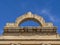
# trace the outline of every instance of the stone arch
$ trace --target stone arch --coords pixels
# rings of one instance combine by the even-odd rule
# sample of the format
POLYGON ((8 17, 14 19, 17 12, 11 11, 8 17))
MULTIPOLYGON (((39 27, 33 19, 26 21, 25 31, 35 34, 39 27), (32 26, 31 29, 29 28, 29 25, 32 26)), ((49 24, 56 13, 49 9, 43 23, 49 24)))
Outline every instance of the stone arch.
POLYGON ((28 12, 28 13, 24 15, 17 18, 16 21, 16 26, 20 26, 18 25, 27 20, 33 20, 39 23, 39 25, 40 23, 42 27, 45 26, 45 20, 40 16, 34 15, 30 13, 32 12, 28 12))
MULTIPOLYGON (((30 21, 31 21, 35 22, 39 24, 39 26, 43 26, 42 25, 37 19, 33 18, 26 18, 24 19, 18 24, 19 26, 23 23, 29 20, 30 21)), ((31 25, 32 25, 32 24, 31 23, 31 25)))

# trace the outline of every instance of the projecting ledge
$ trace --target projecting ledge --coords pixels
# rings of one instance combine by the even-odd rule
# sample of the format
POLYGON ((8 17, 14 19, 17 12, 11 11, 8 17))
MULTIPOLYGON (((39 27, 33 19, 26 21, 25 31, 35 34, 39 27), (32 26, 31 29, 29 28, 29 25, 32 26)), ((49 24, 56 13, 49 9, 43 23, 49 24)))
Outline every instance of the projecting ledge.
POLYGON ((37 35, 33 36, 25 36, 19 35, 21 36, 0 36, 0 39, 60 39, 60 36, 58 35, 49 35, 41 36, 37 35))

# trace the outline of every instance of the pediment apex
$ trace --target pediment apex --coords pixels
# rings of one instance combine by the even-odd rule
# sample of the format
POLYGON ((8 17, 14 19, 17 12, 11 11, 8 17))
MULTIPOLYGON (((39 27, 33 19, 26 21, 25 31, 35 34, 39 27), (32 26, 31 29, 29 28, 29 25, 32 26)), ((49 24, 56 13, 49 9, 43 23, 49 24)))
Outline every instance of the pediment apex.
POLYGON ((32 16, 33 15, 32 12, 27 12, 26 16, 27 15, 28 16, 32 16))
POLYGON ((33 13, 29 12, 27 14, 31 15, 33 13))

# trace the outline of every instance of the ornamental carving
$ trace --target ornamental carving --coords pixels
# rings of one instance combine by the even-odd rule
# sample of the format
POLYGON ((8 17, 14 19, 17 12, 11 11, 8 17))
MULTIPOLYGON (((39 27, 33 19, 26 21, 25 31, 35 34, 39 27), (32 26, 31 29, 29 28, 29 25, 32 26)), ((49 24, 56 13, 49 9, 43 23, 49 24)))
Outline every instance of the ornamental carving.
POLYGON ((7 22, 6 27, 18 27, 19 25, 20 24, 25 21, 28 20, 34 20, 34 21, 39 23, 41 25, 39 26, 46 27, 52 27, 54 25, 51 23, 46 23, 44 19, 42 19, 44 18, 35 14, 33 14, 30 12, 28 12, 28 13, 21 16, 16 19, 15 23, 8 23, 7 22))

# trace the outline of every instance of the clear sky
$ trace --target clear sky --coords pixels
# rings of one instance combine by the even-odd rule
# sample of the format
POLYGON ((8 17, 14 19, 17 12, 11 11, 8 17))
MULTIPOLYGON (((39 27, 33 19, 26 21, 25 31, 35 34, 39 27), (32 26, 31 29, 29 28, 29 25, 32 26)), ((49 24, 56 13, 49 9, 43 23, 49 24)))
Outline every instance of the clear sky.
MULTIPOLYGON (((16 18, 30 11, 34 14, 36 14, 43 17, 44 18, 46 22, 51 22, 55 25, 53 26, 57 26, 57 33, 59 33, 60 35, 60 0, 0 0, 0 36, 2 34, 4 30, 3 29, 7 22, 15 22, 16 18)), ((31 21, 26 21, 21 24, 21 26, 30 26, 28 25, 32 26, 36 26, 40 25, 36 22, 29 20, 31 21)))

